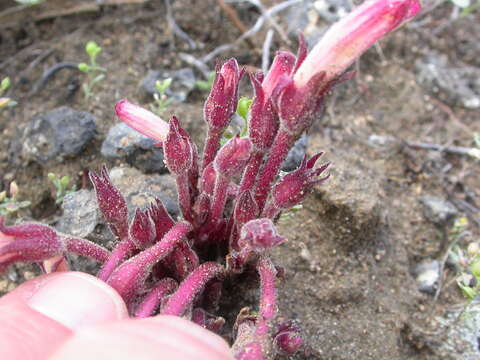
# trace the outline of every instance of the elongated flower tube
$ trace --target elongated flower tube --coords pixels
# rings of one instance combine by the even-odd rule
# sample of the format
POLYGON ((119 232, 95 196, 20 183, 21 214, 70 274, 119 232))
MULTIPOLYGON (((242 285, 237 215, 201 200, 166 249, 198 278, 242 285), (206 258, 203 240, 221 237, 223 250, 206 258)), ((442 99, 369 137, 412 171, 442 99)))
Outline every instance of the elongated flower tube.
POLYGON ((0 216, 0 271, 9 265, 19 261, 30 262, 35 262, 42 261, 61 254, 66 250, 64 244, 53 229, 45 225, 29 223, 11 226, 4 226, 4 219, 0 216))
POLYGON ((178 285, 176 281, 170 278, 165 278, 161 280, 154 286, 137 307, 135 311, 135 317, 143 318, 148 317, 153 315, 155 311, 168 294, 172 292, 176 289, 178 285))
POLYGON ((139 106, 133 104, 125 100, 120 100, 115 107, 116 116, 132 128, 144 135, 161 143, 162 143, 166 140, 169 129, 169 124, 151 112, 139 106))
POLYGON ((26 223, 10 226, 5 226, 3 217, 0 217, 0 272, 10 265, 16 262, 41 262, 55 258, 57 263, 65 252, 70 252, 89 257, 101 262, 106 261, 110 254, 107 250, 96 244, 84 239, 73 237, 58 233, 53 229, 46 225, 33 223, 26 223))
POLYGON ((126 303, 131 305, 132 301, 142 288, 145 280, 153 266, 171 253, 175 248, 176 244, 183 240, 188 232, 193 228, 188 222, 183 221, 177 224, 164 236, 162 240, 149 248, 141 252, 119 266, 111 275, 106 282, 115 289, 122 297, 126 303))
POLYGON ((328 82, 343 73, 357 58, 382 37, 394 30, 406 21, 412 18, 422 9, 418 0, 374 0, 367 1, 332 26, 307 56, 294 75, 294 82, 297 87, 305 86, 315 74, 325 72, 324 81, 328 82))
POLYGON ((193 302, 195 298, 202 290, 205 287, 206 283, 216 277, 222 277, 224 269, 220 264, 212 262, 208 262, 202 264, 193 271, 179 286, 179 287, 167 302, 161 312, 162 315, 174 315, 179 316, 183 315, 186 310, 193 302))

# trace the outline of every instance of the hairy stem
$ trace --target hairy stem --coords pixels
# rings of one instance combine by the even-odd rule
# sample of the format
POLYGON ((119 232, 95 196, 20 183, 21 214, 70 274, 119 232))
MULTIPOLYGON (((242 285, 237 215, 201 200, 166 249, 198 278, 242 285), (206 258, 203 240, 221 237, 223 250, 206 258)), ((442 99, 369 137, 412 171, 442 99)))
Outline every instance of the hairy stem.
POLYGON ((256 200, 260 211, 262 211, 271 188, 272 184, 279 172, 281 166, 287 155, 290 148, 294 145, 295 137, 287 133, 284 129, 280 129, 275 138, 272 147, 270 155, 267 160, 258 179, 258 183, 256 189, 256 200))
POLYGON ((220 146, 220 141, 222 134, 224 130, 223 128, 215 128, 209 127, 203 153, 203 158, 201 172, 202 173, 205 168, 213 161, 217 153, 220 146))
POLYGON ((67 251, 74 253, 94 259, 104 264, 109 258, 111 254, 107 249, 86 239, 74 237, 66 237, 65 240, 67 251))
POLYGON ((179 203, 184 219, 191 222, 193 221, 193 217, 191 200, 189 184, 189 178, 187 174, 182 174, 184 175, 177 176, 176 179, 179 203))
POLYGON ((136 255, 116 268, 112 274, 108 279, 107 283, 115 289, 122 297, 127 304, 131 304, 135 297, 141 289, 151 268, 156 264, 174 251, 179 242, 183 241, 186 235, 192 228, 190 223, 184 221, 177 224, 157 243, 136 255))
POLYGON ((193 271, 180 285, 176 292, 171 296, 161 312, 162 315, 171 315, 182 316, 188 307, 188 306, 192 304, 195 298, 202 290, 208 281, 222 274, 224 270, 220 264, 212 262, 208 262, 202 264, 193 271))
POLYGON ((120 242, 112 252, 108 260, 104 264, 97 275, 98 278, 104 281, 106 281, 118 265, 126 259, 136 246, 129 239, 125 239, 120 242))
POLYGON ((247 190, 253 189, 258 174, 261 167, 264 155, 264 152, 255 150, 252 155, 246 167, 241 180, 239 192, 247 190))
POLYGON ((214 192, 213 200, 211 208, 210 217, 212 223, 215 223, 221 220, 227 197, 227 191, 230 180, 218 173, 217 173, 215 185, 214 192))
POLYGON ((135 311, 134 317, 145 318, 153 315, 155 310, 160 304, 163 298, 174 290, 178 285, 174 279, 168 278, 164 278, 157 283, 153 289, 149 292, 138 306, 135 311))

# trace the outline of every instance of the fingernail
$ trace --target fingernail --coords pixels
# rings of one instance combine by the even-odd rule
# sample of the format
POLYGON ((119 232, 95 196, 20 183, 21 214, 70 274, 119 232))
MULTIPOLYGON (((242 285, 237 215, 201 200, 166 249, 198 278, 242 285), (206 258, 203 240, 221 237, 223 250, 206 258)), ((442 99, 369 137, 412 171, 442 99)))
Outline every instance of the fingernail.
POLYGON ((110 321, 116 320, 128 317, 128 313, 125 304, 118 294, 110 287, 105 283, 90 275, 82 273, 70 272, 57 275, 43 282, 33 296, 26 300, 29 306, 39 312, 59 322, 70 329, 75 330, 85 326, 110 321))

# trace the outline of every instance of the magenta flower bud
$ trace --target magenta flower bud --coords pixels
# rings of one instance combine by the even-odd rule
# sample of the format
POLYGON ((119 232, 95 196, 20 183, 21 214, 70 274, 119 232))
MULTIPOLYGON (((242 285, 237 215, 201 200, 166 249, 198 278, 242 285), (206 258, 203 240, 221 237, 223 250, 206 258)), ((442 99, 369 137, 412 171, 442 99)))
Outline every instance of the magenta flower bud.
POLYGON ((273 108, 273 103, 264 88, 260 83, 257 76, 250 75, 250 79, 255 91, 255 97, 250 109, 249 126, 249 137, 257 151, 264 151, 271 147, 278 128, 278 117, 273 108))
POLYGON ((273 204, 279 209, 289 209, 302 201, 313 187, 313 186, 322 182, 328 179, 329 175, 319 178, 320 175, 327 169, 330 164, 328 163, 323 165, 316 169, 313 168, 317 159, 324 153, 319 153, 307 161, 305 157, 298 169, 284 176, 274 187, 272 193, 273 204))
POLYGON ((252 144, 249 139, 236 136, 228 141, 219 151, 214 160, 214 167, 217 173, 227 178, 231 178, 238 174, 242 171, 250 157, 252 149, 252 144))
POLYGON ((307 85, 312 77, 320 73, 325 73, 325 81, 328 82, 341 74, 365 51, 381 38, 398 27, 407 20, 412 18, 422 9, 418 0, 375 0, 365 2, 332 26, 312 50, 300 66, 294 76, 295 86, 299 88, 307 85))
POLYGON ((148 210, 145 212, 137 208, 133 219, 130 225, 129 230, 129 237, 138 249, 144 249, 150 246, 155 242, 156 236, 156 231, 155 224, 149 214, 148 210))
POLYGON ((113 231, 118 237, 122 238, 127 235, 128 227, 128 212, 125 199, 118 190, 112 183, 109 176, 107 168, 104 166, 99 175, 91 171, 89 175, 96 193, 98 205, 107 223, 111 226, 113 231))
POLYGON ((275 338, 274 343, 276 348, 279 353, 284 356, 291 356, 295 354, 303 344, 303 340, 299 333, 295 331, 287 331, 279 333, 275 338))
POLYGON ((244 224, 258 216, 259 209, 256 202, 253 193, 249 190, 247 190, 242 192, 236 201, 234 211, 234 217, 236 225, 241 227, 244 224))
POLYGON ((217 72, 215 80, 208 98, 205 103, 204 110, 204 117, 210 128, 223 129, 227 127, 233 114, 235 113, 238 100, 238 88, 239 82, 245 70, 240 70, 237 61, 234 59, 230 59, 222 65, 220 69, 217 72))
POLYGON ((155 231, 156 237, 155 242, 160 241, 167 232, 173 227, 175 223, 171 217, 168 213, 160 199, 155 199, 155 203, 152 203, 149 208, 148 211, 150 217, 153 221, 155 226, 155 231))
POLYGON ((264 218, 252 220, 243 225, 240 232, 240 238, 238 243, 240 248, 249 247, 257 253, 261 253, 268 249, 285 242, 287 239, 283 237, 279 236, 273 223, 270 219, 264 218))
POLYGON ((133 104, 125 100, 121 100, 116 104, 115 109, 117 117, 132 128, 144 135, 161 143, 162 143, 166 140, 169 129, 169 124, 151 112, 139 106, 133 104))
POLYGON ((180 127, 179 122, 176 117, 172 117, 167 138, 163 144, 165 160, 168 168, 172 174, 185 176, 187 171, 192 167, 194 153, 193 144, 187 133, 180 127))
POLYGON ((46 260, 52 257, 60 255, 65 251, 64 243, 54 230, 45 225, 30 223, 26 223, 18 225, 9 226, 5 226, 3 217, 0 217, 0 271, 12 264, 19 261, 26 262, 34 262, 46 260))
POLYGON ((283 51, 278 51, 268 72, 265 78, 262 83, 262 87, 264 91, 266 99, 270 98, 278 84, 279 80, 284 76, 290 76, 294 69, 296 61, 295 55, 289 52, 283 51))

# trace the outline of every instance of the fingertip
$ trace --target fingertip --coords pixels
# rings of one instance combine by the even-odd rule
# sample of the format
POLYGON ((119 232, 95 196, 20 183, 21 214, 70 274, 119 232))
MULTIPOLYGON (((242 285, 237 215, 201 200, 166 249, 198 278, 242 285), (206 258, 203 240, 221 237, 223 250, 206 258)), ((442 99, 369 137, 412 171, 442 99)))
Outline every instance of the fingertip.
POLYGON ((23 301, 31 308, 57 321, 70 329, 78 329, 84 326, 122 319, 128 317, 128 311, 122 299, 115 290, 102 281, 88 274, 77 272, 61 272, 42 276, 25 283, 2 299, 2 304, 23 301))

